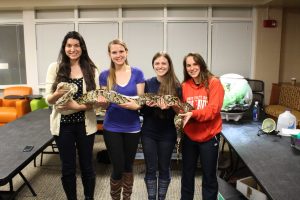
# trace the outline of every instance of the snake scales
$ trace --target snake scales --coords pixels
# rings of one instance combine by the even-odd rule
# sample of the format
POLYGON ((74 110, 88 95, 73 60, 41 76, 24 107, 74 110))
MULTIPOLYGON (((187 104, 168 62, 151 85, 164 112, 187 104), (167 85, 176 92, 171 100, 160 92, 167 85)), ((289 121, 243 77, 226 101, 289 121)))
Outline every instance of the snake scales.
MULTIPOLYGON (((148 93, 146 93, 136 98, 125 96, 114 91, 110 91, 103 89, 98 89, 94 90, 88 92, 84 94, 79 98, 75 100, 78 104, 85 104, 90 103, 92 104, 97 102, 98 96, 103 96, 109 102, 119 104, 129 102, 129 98, 133 100, 140 106, 144 105, 148 101, 156 102, 162 98, 167 105, 167 106, 171 106, 178 105, 179 107, 184 113, 194 109, 189 103, 185 103, 181 102, 179 98, 175 96, 171 95, 159 95, 148 93)), ((64 82, 60 82, 57 87, 61 87, 67 91, 63 96, 58 99, 55 105, 57 106, 62 105, 66 103, 73 98, 73 95, 77 92, 78 88, 76 84, 64 82)), ((174 122, 178 133, 182 133, 182 120, 177 114, 174 119, 174 122)))

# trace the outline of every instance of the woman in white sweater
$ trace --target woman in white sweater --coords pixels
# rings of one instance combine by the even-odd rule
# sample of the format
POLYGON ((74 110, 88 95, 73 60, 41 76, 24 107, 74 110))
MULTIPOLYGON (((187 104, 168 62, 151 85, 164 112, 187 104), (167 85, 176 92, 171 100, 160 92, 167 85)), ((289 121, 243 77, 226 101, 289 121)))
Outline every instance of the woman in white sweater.
POLYGON ((76 101, 72 100, 63 105, 59 106, 55 105, 56 101, 66 92, 61 87, 57 87, 58 83, 63 82, 75 83, 78 87, 78 92, 74 95, 74 99, 78 98, 88 91, 97 89, 99 87, 97 81, 98 74, 96 66, 91 60, 88 55, 87 49, 83 38, 78 32, 72 31, 67 33, 63 40, 59 55, 58 62, 50 65, 47 73, 46 84, 46 100, 49 105, 53 105, 53 109, 50 118, 50 129, 55 138, 56 143, 58 147, 62 166, 62 184, 68 200, 72 200, 77 199, 76 188, 76 149, 78 154, 85 199, 94 199, 95 177, 92 161, 92 155, 95 133, 97 131, 96 116, 92 105, 85 104, 79 105, 76 101), (71 110, 72 114, 66 115, 60 114, 67 110, 71 110))

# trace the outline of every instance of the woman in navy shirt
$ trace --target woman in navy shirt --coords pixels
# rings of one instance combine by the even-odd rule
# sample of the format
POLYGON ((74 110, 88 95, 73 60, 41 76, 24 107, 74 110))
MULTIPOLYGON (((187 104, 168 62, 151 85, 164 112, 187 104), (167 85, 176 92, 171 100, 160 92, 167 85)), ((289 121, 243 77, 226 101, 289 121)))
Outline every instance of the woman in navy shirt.
MULTIPOLYGON (((142 136, 142 142, 145 160, 146 168, 145 181, 149 200, 156 200, 157 194, 159 200, 165 199, 168 187, 171 179, 170 174, 170 166, 172 153, 175 146, 177 136, 174 121, 174 117, 176 113, 172 107, 167 106, 163 100, 156 102, 148 102, 141 110, 143 115, 142 136), (156 173, 158 169, 158 182, 156 173)), ((152 65, 157 77, 150 78, 146 81, 145 90, 146 93, 153 93, 161 95, 168 95, 181 96, 180 83, 175 74, 171 58, 166 52, 157 52, 152 59, 152 65)))
MULTIPOLYGON (((112 199, 120 199, 122 187, 123 189, 123 199, 125 200, 130 199, 133 185, 133 178, 132 167, 140 137, 141 126, 138 111, 141 107, 133 101, 119 105, 109 102, 103 124, 103 129, 104 140, 113 166, 113 170, 110 178, 111 194, 112 199)), ((113 90, 121 94, 128 96, 133 96, 142 95, 144 92, 144 76, 141 70, 128 64, 127 58, 128 50, 126 44, 117 39, 110 42, 108 46, 108 52, 111 59, 111 65, 109 70, 106 70, 101 73, 99 79, 101 88, 104 89, 113 90)), ((102 97, 98 98, 100 103, 105 103, 106 100, 102 97)))

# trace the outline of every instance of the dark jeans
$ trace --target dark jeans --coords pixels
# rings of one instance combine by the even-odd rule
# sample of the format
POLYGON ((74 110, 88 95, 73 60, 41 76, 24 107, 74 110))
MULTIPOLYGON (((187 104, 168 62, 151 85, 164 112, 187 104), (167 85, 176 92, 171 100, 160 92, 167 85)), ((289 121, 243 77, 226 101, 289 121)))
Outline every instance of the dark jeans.
POLYGON ((140 138, 140 133, 121 133, 111 132, 103 129, 103 133, 105 144, 107 148, 113 167, 113 171, 111 177, 111 178, 115 180, 119 180, 122 178, 122 174, 125 172, 132 172, 133 168, 133 163, 136 153, 138 145, 140 138))
POLYGON ((144 156, 146 166, 146 170, 145 179, 155 179, 157 178, 156 174, 158 169, 160 179, 169 180, 170 178, 170 166, 172 153, 174 149, 176 141, 175 140, 169 141, 162 141, 153 139, 153 138, 142 135, 142 141, 144 156))
POLYGON ((95 134, 90 135, 86 136, 85 123, 61 124, 60 128, 60 132, 59 136, 55 136, 55 140, 59 150, 59 153, 62 164, 62 175, 63 179, 74 178, 76 173, 76 149, 77 149, 82 177, 87 178, 91 178, 95 177, 95 174, 92 161, 93 157, 93 149, 95 134))
POLYGON ((198 143, 200 142, 195 142, 190 139, 185 135, 184 135, 182 143, 182 168, 181 191, 181 200, 192 200, 194 197, 195 175, 197 164, 198 159, 200 154, 200 160, 202 171, 202 200, 216 200, 218 192, 217 171, 217 164, 219 149, 219 134, 206 142, 198 143))

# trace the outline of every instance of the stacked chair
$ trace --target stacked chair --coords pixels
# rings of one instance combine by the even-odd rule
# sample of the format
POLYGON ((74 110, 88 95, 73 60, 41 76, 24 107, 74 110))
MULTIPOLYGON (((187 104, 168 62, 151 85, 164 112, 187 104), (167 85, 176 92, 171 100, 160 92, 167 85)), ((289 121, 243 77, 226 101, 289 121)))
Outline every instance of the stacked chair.
POLYGON ((15 86, 13 87, 9 87, 4 89, 3 93, 3 97, 0 98, 0 126, 2 126, 21 117, 31 111, 30 105, 30 101, 27 97, 32 94, 32 89, 31 87, 23 86, 15 86))

